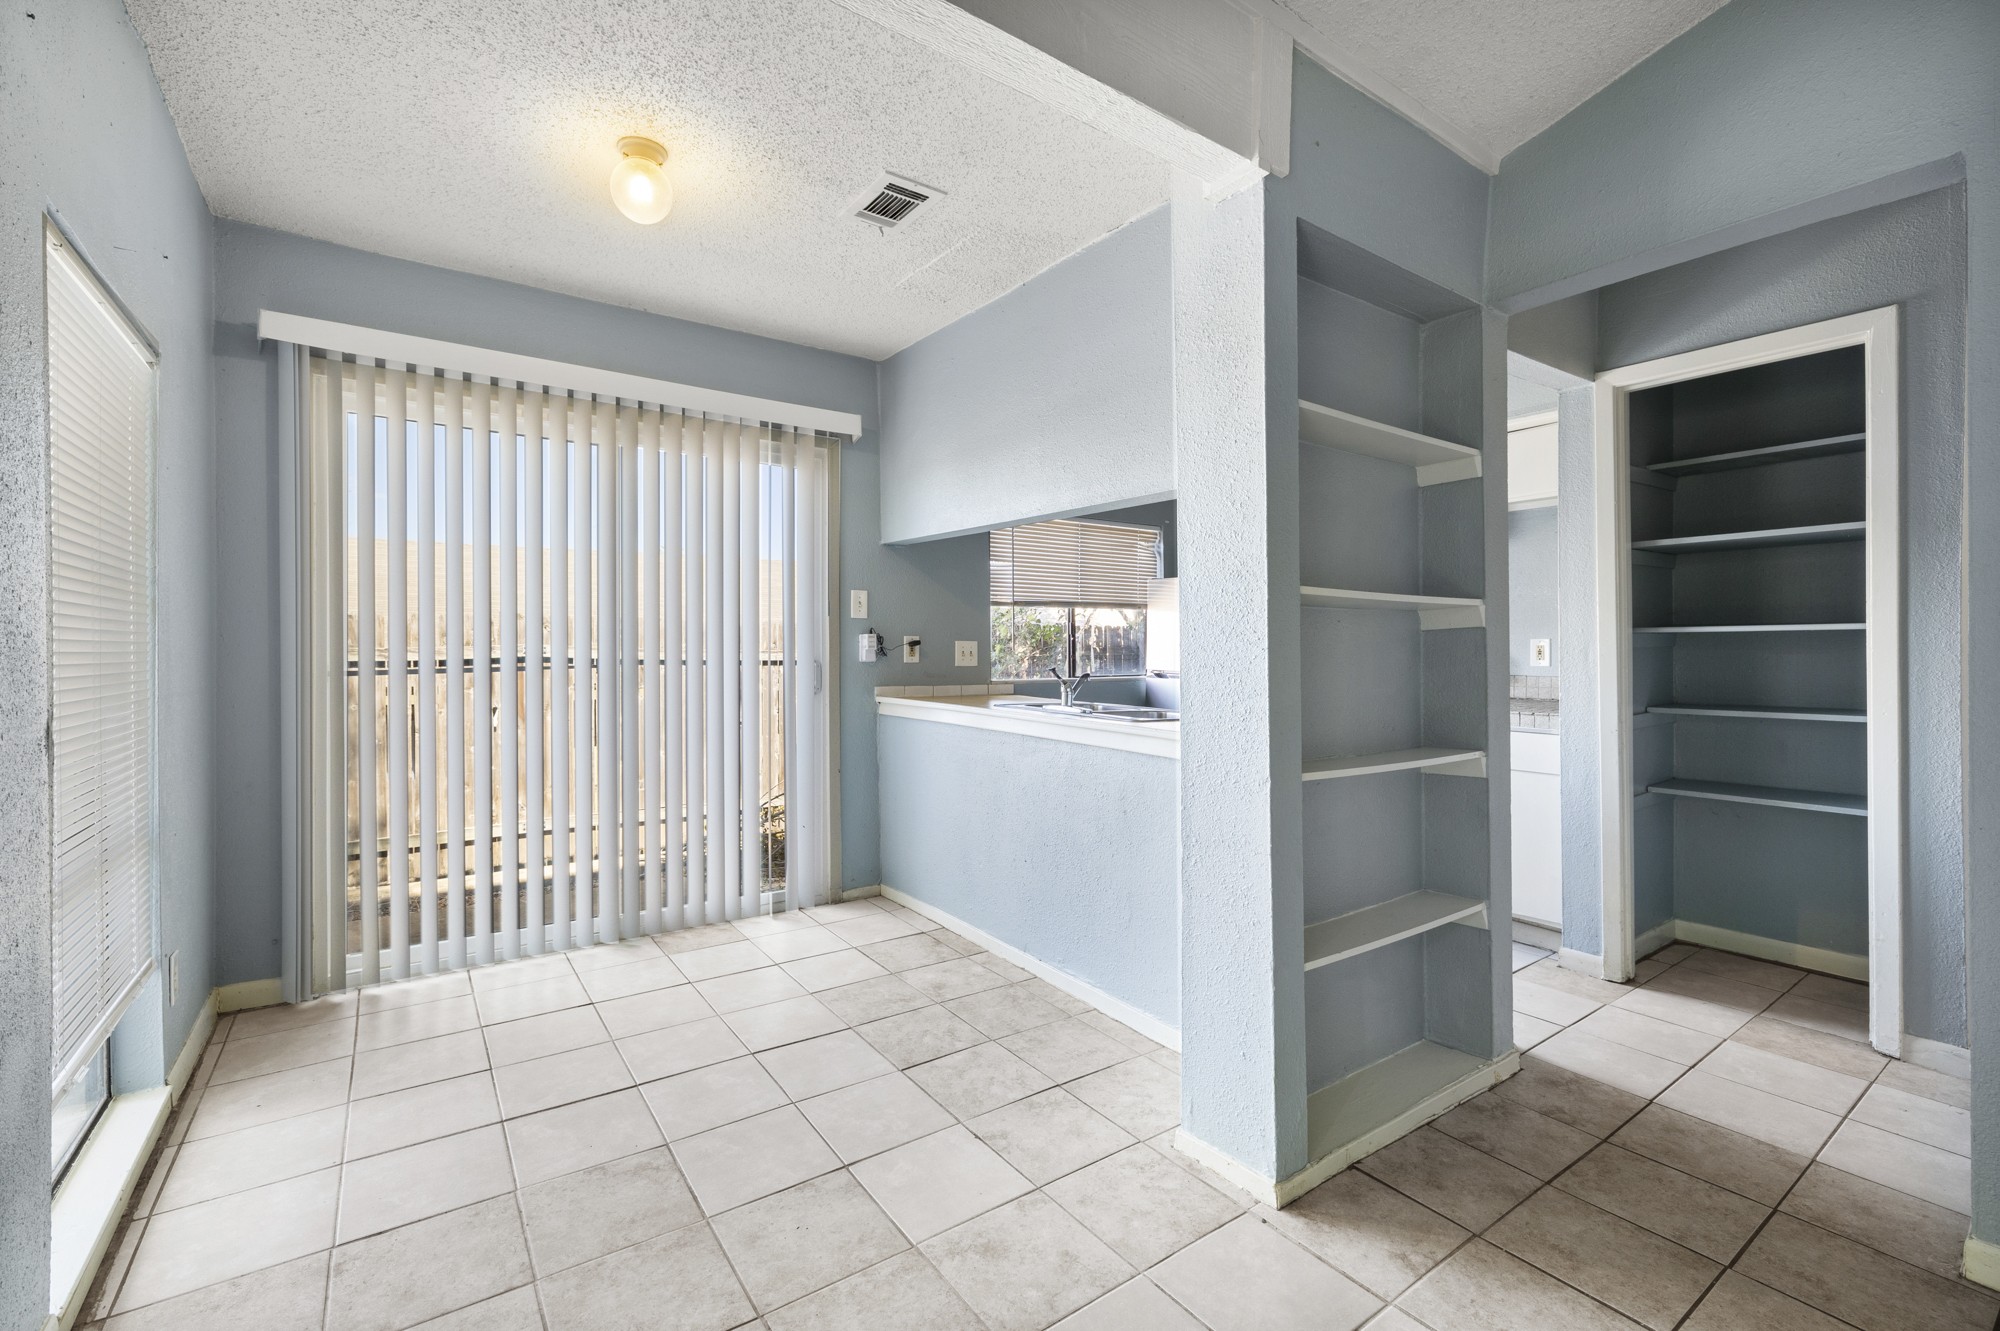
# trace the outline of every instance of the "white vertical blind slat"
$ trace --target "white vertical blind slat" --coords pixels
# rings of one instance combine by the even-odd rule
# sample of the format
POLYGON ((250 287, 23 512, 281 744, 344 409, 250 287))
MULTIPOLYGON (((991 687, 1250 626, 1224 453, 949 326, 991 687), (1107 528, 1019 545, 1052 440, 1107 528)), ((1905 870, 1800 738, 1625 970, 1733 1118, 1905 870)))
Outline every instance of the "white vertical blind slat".
POLYGON ((408 408, 409 376, 400 370, 391 370, 386 405, 386 466, 387 694, 387 761, 389 937, 391 979, 407 979, 410 973, 409 896, 410 797, 409 780, 409 669, 410 638, 407 600, 409 531, 408 486, 410 463, 408 408))
POLYGON ((473 957, 477 964, 490 964, 495 958, 492 893, 495 844, 492 700, 494 667, 492 624, 492 486, 491 467, 494 400, 491 384, 480 382, 471 386, 469 445, 471 451, 470 542, 472 592, 468 650, 472 674, 472 696, 468 717, 472 741, 472 812, 469 848, 474 887, 473 957))
POLYGON ((444 420, 444 477, 445 778, 441 830, 445 838, 446 878, 447 967, 461 969, 466 965, 466 912, 468 804, 465 716, 466 689, 465 522, 467 501, 465 481, 465 382, 454 377, 440 381, 444 420))
POLYGON ((439 650, 437 543, 437 383, 427 375, 416 377, 417 496, 418 684, 416 704, 419 794, 419 867, 421 887, 420 970, 425 974, 437 973, 440 961, 438 931, 438 858, 440 821, 437 666, 439 650))
POLYGON ((523 561, 524 683, 523 729, 526 742, 524 776, 527 879, 525 952, 540 956, 546 947, 548 922, 545 913, 544 865, 547 861, 545 751, 547 692, 548 621, 544 569, 544 479, 549 451, 544 442, 549 433, 547 396, 541 392, 529 392, 523 417, 524 443, 523 561))
POLYGON ((690 923, 685 858, 685 742, 686 727, 684 654, 685 633, 684 560, 684 444, 686 417, 669 414, 662 422, 661 478, 662 560, 660 608, 662 672, 661 686, 663 799, 661 807, 665 828, 662 845, 666 858, 663 897, 664 927, 671 929, 690 923))
POLYGON ((621 893, 620 933, 630 938, 641 932, 641 873, 643 869, 639 825, 640 775, 644 754, 640 740, 640 669, 638 617, 639 545, 638 512, 638 407, 621 404, 618 409, 619 581, 619 690, 621 893))
POLYGON ((663 741, 661 695, 663 673, 660 515, 664 459, 661 413, 649 410, 640 417, 634 475, 637 503, 636 557, 641 573, 636 593, 643 662, 639 686, 643 692, 641 782, 643 787, 645 863, 641 930, 648 935, 662 930, 664 917, 664 839, 665 807, 662 783, 663 741))
POLYGON ((725 908, 729 919, 740 918, 742 910, 741 862, 738 851, 743 819, 740 737, 741 723, 740 661, 743 645, 740 618, 740 583, 743 573, 740 544, 741 426, 731 421, 724 428, 721 487, 722 520, 722 573, 720 586, 721 654, 716 668, 721 697, 721 728, 716 744, 720 751, 723 800, 718 803, 723 826, 714 838, 723 876, 725 908))
POLYGON ((751 916, 761 913, 762 788, 761 775, 761 686, 763 634, 759 611, 762 573, 759 544, 759 525, 762 431, 745 426, 738 455, 739 563, 738 607, 730 622, 736 625, 741 649, 730 658, 737 662, 740 725, 738 745, 742 815, 738 875, 741 897, 740 915, 751 916))
POLYGON ((380 981, 380 899, 378 869, 376 602, 375 455, 378 372, 372 367, 356 369, 355 489, 354 508, 357 534, 354 563, 357 596, 355 697, 357 704, 357 764, 355 774, 358 913, 357 928, 362 985, 380 981))
POLYGON ((501 386, 495 412, 499 528, 496 537, 499 584, 495 609, 499 634, 495 728, 499 742, 495 820, 500 838, 500 953, 504 960, 520 956, 520 847, 521 809, 518 696, 521 677, 518 607, 519 532, 518 528, 519 400, 514 385, 501 386))
POLYGON ((572 712, 570 697, 573 650, 569 633, 570 523, 569 478, 572 462, 570 418, 572 398, 552 398, 548 421, 550 446, 547 512, 550 525, 549 624, 551 661, 548 708, 550 717, 551 859, 553 878, 551 914, 554 948, 564 951, 572 946, 572 868, 575 858, 570 795, 572 761, 570 731, 572 712))
POLYGON ((574 772, 573 794, 576 898, 572 945, 589 948, 596 944, 597 859, 596 814, 597 769, 594 760, 592 699, 596 681, 596 645, 592 595, 597 549, 593 517, 595 457, 594 404, 574 397, 571 416, 575 474, 571 477, 573 564, 572 609, 575 668, 572 732, 574 772))

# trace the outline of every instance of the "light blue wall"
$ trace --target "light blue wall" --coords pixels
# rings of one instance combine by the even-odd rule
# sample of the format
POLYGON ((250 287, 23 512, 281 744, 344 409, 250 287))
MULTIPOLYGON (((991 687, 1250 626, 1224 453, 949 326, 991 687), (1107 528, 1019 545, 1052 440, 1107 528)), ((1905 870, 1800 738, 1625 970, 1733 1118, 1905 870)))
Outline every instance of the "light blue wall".
POLYGON ((180 1004, 145 996, 121 1030, 119 1081, 156 1084, 194 1025, 213 981, 212 825, 216 815, 208 767, 214 706, 212 382, 208 354, 211 287, 209 217, 153 78, 145 49, 117 0, 71 0, 55 5, 15 6, 0 22, 0 387, 0 679, 0 1006, 0 1326, 39 1327, 48 1307, 50 979, 46 611, 47 457, 42 216, 53 212, 159 350, 155 604, 160 837, 156 870, 161 952, 180 952, 180 1004))
POLYGON ((881 717, 878 726, 883 842, 883 881, 1143 1011, 1170 1027, 1179 1028, 1179 948, 1177 760, 899 717, 881 717))
POLYGON ((1173 491, 1167 211, 1159 208, 1001 297, 881 363, 883 540, 917 541, 1167 498, 1173 491))
MULTIPOLYGON (((242 224, 217 223, 215 316, 217 587, 222 607, 217 684, 232 704, 218 719, 214 775, 221 800, 232 812, 218 829, 220 983, 268 978, 279 974, 278 672, 276 352, 254 335, 257 312, 264 308, 859 413, 864 436, 842 456, 842 584, 881 588, 884 632, 930 632, 932 572, 881 549, 875 538, 875 365, 865 360, 384 257, 242 224)), ((841 673, 843 738, 843 880, 856 886, 877 881, 872 738, 871 689, 882 680, 857 665, 841 673)), ((835 610, 846 662, 855 656, 842 605, 835 610)))
MULTIPOLYGON (((1958 157, 1966 180, 1966 363, 1986 367, 2000 359, 2000 79, 2000 7, 1983 0, 1936 0, 1882 7, 1864 0, 1735 0, 1507 158, 1494 184, 1488 289, 1496 300, 1586 290, 1726 246, 1815 209, 1815 202, 1887 180, 1884 191, 1909 193, 1929 165, 1958 157)), ((1991 375, 1972 375, 1966 387, 1965 676, 1964 871, 1968 952, 1990 956, 2000 941, 2000 662, 2000 600, 1988 586, 2000 561, 2000 389, 1991 375)), ((2000 1240, 2000 1096, 2000 1047, 1983 1040, 1974 1050, 1974 1233, 2000 1240)), ((2000 969, 1971 968, 1965 997, 1969 1030, 2000 1030, 2000 969)), ((1792 289, 1802 307, 1819 295, 1809 281, 1792 289)))
POLYGON ((1557 506, 1547 506, 1508 513, 1509 645, 1509 674, 1557 675, 1558 627, 1558 597, 1557 506), (1531 659, 1530 640, 1548 638, 1552 646, 1549 666, 1534 666, 1531 659))

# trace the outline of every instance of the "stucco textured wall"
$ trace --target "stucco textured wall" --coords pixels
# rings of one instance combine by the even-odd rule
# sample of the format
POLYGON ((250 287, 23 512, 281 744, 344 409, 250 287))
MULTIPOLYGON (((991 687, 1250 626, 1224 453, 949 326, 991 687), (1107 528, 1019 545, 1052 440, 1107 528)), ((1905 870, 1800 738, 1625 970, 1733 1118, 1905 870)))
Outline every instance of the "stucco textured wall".
POLYGON ((0 679, 0 955, 0 1326, 38 1327, 48 1306, 50 984, 46 409, 42 216, 55 216, 159 349, 156 497, 156 738, 161 836, 156 872, 161 950, 181 953, 182 988, 178 1007, 142 1000, 124 1048, 156 1070, 180 1051, 210 988, 212 802, 208 758, 213 710, 212 405, 208 338, 210 311, 210 219, 154 81, 145 50, 117 0, 73 0, 59 5, 15 6, 0 22, 0 310, 0 679))
POLYGON ((1177 760, 901 717, 878 718, 884 881, 1177 1028, 1179 1024, 1177 760))
POLYGON ((976 311, 881 362, 882 540, 916 541, 1167 498, 1173 490, 1167 210, 1159 208, 976 311))

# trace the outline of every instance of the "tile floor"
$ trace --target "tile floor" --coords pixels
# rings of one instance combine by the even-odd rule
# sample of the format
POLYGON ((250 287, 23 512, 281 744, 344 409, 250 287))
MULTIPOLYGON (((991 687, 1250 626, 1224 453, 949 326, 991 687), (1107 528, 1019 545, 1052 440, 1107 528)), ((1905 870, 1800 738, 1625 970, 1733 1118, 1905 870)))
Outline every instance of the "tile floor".
POLYGON ((1531 959, 1518 976, 1522 1073, 1333 1179, 1280 1214, 1256 1206, 1170 1149, 1178 1108, 1177 1056, 907 910, 870 900, 224 1017, 117 1239, 85 1315, 109 1331, 572 1331, 627 1328, 918 1331, 1216 1331, 1630 1328, 1779 1331, 1992 1327, 2000 1299, 1955 1277, 1966 1182, 1966 1083, 1881 1059, 1857 1042, 1856 986, 1689 947, 1660 953, 1636 987, 1594 982, 1531 959))

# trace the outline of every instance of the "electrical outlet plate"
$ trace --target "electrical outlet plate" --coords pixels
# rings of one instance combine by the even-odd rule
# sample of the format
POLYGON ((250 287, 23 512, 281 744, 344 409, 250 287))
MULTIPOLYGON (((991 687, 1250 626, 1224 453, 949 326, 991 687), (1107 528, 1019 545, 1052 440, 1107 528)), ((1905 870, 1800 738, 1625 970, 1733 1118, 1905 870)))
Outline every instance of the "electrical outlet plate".
POLYGON ((1550 639, 1534 639, 1530 641, 1531 663, 1537 667, 1546 667, 1550 665, 1550 639))
POLYGON ((859 635, 858 642, 858 660, 863 663, 871 663, 877 660, 877 636, 872 630, 859 635))
POLYGON ((850 618, 857 619, 865 619, 868 615, 868 607, 869 593, 865 590, 850 590, 850 618))
POLYGON ((902 664, 917 664, 920 660, 918 643, 919 639, 913 635, 904 635, 902 642, 902 664))
POLYGON ((959 667, 975 667, 979 664, 978 655, 978 645, 976 641, 959 640, 955 642, 955 665, 959 667))

